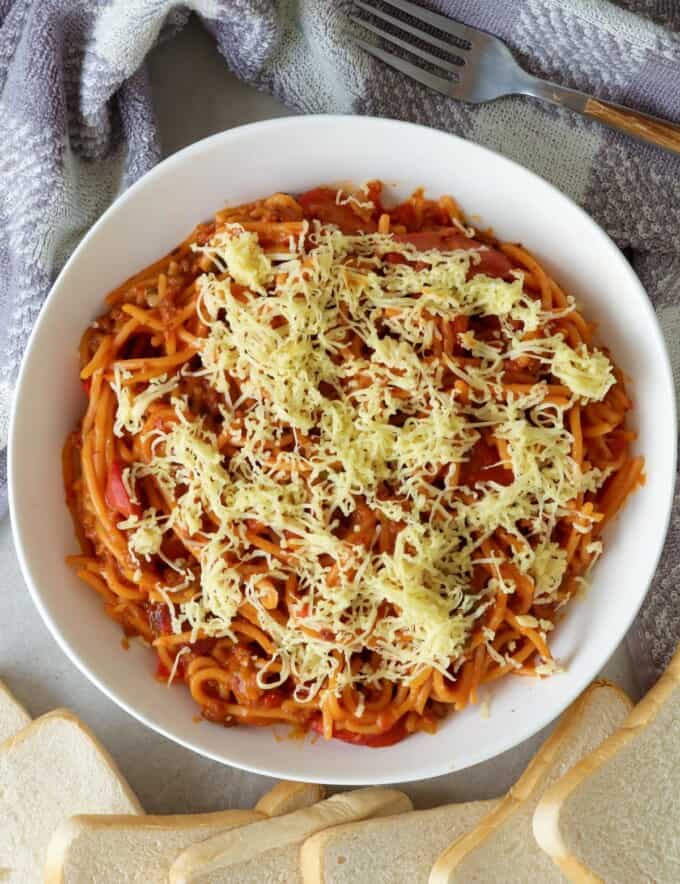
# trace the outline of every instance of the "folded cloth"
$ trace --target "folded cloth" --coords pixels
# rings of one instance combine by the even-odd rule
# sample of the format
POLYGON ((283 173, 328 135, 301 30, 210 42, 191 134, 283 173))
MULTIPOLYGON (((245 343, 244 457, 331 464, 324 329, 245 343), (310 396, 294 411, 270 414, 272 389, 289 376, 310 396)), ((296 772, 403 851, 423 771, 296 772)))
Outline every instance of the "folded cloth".
MULTIPOLYGON (((12 393, 22 352, 52 280, 81 236, 118 193, 157 162, 160 149, 144 60, 151 46, 180 29, 193 11, 211 32, 229 67, 239 76, 300 111, 375 114, 412 120, 462 135, 505 154, 543 176, 580 203, 630 255, 658 311, 678 375, 680 363, 680 159, 605 128, 574 113, 519 96, 476 107, 449 100, 410 81, 361 52, 353 43, 347 3, 325 0, 191 0, 178 9, 175 0, 0 0, 0 329, 0 448, 5 446, 12 393)), ((430 7, 502 37, 531 73, 680 122, 680 4, 665 0, 521 0, 430 0, 430 7)), ((660 672, 680 637, 680 550, 678 545, 680 504, 678 500, 658 575, 629 640, 643 688, 660 672)), ((6 507, 6 462, 3 450, 0 466, 0 506, 6 507)))

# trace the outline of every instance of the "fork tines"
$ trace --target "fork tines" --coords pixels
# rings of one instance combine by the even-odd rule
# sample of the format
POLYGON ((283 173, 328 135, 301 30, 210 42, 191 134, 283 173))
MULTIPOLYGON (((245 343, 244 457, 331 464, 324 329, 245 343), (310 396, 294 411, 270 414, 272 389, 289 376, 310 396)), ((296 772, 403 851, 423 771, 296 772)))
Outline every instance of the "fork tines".
POLYGON ((357 37, 356 41, 365 51, 403 73, 436 90, 451 95, 453 85, 459 80, 469 50, 473 48, 476 31, 438 14, 422 8, 409 0, 382 0, 381 6, 361 0, 354 0, 354 5, 363 12, 389 25, 394 30, 387 30, 373 21, 362 16, 350 15, 351 20, 392 46, 397 47, 426 62, 429 67, 448 73, 446 78, 413 63, 400 55, 396 55, 357 37), (384 10, 383 6, 392 7, 409 18, 398 17, 384 10), (432 33, 432 29, 439 31, 446 39, 432 33), (439 50, 437 55, 428 49, 439 50))
MULTIPOLYGON (((452 37, 459 42, 461 49, 470 49, 479 35, 478 31, 465 25, 440 14, 432 12, 409 0, 382 0, 382 5, 390 6, 406 14, 420 23, 430 26, 452 37)), ((366 3, 361 3, 354 0, 355 4, 376 15, 379 15, 374 3, 371 7, 366 3)), ((393 23, 400 24, 400 19, 393 18, 393 23)))

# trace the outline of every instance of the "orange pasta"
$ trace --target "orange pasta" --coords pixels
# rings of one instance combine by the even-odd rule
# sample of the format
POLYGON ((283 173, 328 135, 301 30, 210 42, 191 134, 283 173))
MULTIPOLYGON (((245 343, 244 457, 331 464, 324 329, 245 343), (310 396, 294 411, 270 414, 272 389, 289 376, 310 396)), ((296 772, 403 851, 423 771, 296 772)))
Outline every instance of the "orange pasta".
POLYGON ((477 702, 481 686, 510 674, 542 676, 554 670, 548 634, 601 551, 600 535, 644 477, 642 458, 629 452, 634 436, 625 426, 631 403, 620 372, 592 341, 592 327, 536 259, 518 244, 499 243, 490 232, 472 230, 453 198, 427 199, 421 190, 396 207, 385 206, 379 181, 354 194, 321 187, 296 197, 284 193, 220 212, 164 257, 109 294, 106 312, 82 335, 80 377, 90 399, 81 422, 66 440, 62 459, 66 497, 82 552, 69 558, 79 577, 101 596, 106 613, 158 653, 158 679, 185 682, 206 719, 225 725, 285 723, 364 746, 387 746, 417 731, 433 732, 444 714, 477 702))

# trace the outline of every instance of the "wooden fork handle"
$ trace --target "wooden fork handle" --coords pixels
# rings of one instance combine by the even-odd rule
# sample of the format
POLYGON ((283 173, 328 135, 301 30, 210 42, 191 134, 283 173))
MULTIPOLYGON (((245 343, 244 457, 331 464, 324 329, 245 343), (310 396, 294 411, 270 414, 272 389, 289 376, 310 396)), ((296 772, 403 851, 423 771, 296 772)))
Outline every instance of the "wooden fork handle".
POLYGON ((615 129, 622 131, 629 135, 673 152, 680 154, 680 125, 608 101, 595 98, 583 92, 546 81, 535 77, 525 76, 521 80, 517 91, 545 100, 557 105, 570 108, 615 129))
POLYGON ((680 126, 646 114, 604 101, 589 97, 584 104, 583 113, 613 128, 619 129, 628 134, 676 153, 680 154, 680 126))

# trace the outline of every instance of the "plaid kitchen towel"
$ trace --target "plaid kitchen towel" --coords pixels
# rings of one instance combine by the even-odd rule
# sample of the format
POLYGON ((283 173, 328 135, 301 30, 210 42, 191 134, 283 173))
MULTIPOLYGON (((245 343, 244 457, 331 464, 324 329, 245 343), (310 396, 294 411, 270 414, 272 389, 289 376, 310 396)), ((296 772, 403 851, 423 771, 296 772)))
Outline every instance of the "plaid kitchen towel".
MULTIPOLYGON (((542 175, 581 204, 633 258, 637 270, 656 307, 670 347, 676 379, 680 370, 680 159, 622 136, 568 111, 516 96, 476 107, 449 100, 399 76, 353 47, 346 2, 325 0, 191 0, 180 5, 174 0, 0 0, 0 411, 0 447, 4 448, 14 382, 29 332, 54 277, 79 239, 118 193, 159 161, 160 151, 144 58, 152 46, 180 29, 193 11, 213 34, 227 65, 239 76, 303 112, 337 112, 371 114, 407 119, 456 133, 505 154, 542 175)), ((680 122, 680 2, 666 0, 430 0, 431 7, 500 36, 531 73, 680 122)), ((668 659, 680 635, 680 502, 678 498, 660 569, 643 610, 629 638, 642 686, 648 686, 668 659)), ((0 464, 0 512, 6 508, 6 461, 3 449, 0 464)))

